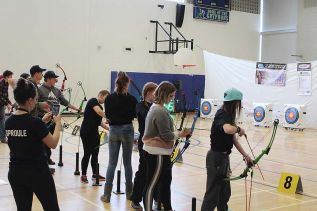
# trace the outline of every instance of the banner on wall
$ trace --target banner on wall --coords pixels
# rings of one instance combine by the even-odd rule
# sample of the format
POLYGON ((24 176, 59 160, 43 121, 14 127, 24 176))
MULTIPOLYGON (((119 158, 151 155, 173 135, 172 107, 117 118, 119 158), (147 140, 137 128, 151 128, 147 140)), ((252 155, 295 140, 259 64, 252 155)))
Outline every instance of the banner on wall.
POLYGON ((297 95, 311 95, 312 89, 312 78, 311 63, 298 63, 297 66, 298 85, 297 95))
POLYGON ((273 63, 267 63, 257 62, 256 64, 256 68, 255 83, 260 85, 279 86, 285 86, 286 84, 286 70, 287 64, 273 63))

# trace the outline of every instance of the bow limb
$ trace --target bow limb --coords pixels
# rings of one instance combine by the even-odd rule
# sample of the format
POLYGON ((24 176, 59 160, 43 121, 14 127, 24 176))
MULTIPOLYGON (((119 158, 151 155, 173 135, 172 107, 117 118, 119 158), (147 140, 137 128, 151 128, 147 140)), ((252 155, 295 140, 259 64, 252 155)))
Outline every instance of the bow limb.
POLYGON ((247 177, 248 176, 248 172, 250 172, 251 168, 252 167, 246 167, 242 173, 238 176, 227 178, 224 179, 224 181, 232 181, 242 179, 247 177))
MULTIPOLYGON (((69 86, 69 88, 65 89, 68 93, 68 101, 70 104, 71 100, 71 94, 72 90, 69 86)), ((69 107, 67 106, 59 113, 62 114, 66 111, 68 111, 69 107)))
POLYGON ((181 93, 181 94, 183 98, 183 111, 181 119, 181 122, 179 128, 176 130, 181 131, 183 128, 184 121, 185 119, 187 114, 186 105, 186 97, 184 92, 181 93))
MULTIPOLYGON (((84 97, 81 101, 81 102, 78 108, 80 110, 75 114, 77 115, 76 119, 69 123, 66 122, 68 127, 73 124, 81 118, 81 114, 80 113, 83 109, 84 102, 87 101, 86 93, 85 92, 83 88, 82 83, 80 80, 77 84, 81 89, 83 93, 84 97)), ((67 106, 65 109, 62 110, 64 111, 68 110, 68 108, 67 106)), ((71 90, 70 87, 69 89, 71 90)))
MULTIPOLYGON (((185 94, 186 93, 182 92, 183 102, 183 111, 181 119, 181 122, 179 127, 178 129, 176 124, 175 127, 178 131, 182 131, 184 122, 185 119, 187 114, 186 105, 186 99, 185 94)), ((174 154, 176 149, 178 145, 182 140, 181 138, 177 138, 175 142, 173 147, 173 151, 172 155, 174 154)), ((177 125, 177 120, 176 123, 177 125)))
POLYGON ((67 79, 67 78, 66 74, 64 70, 60 65, 58 62, 56 65, 56 67, 62 71, 64 76, 61 87, 60 91, 61 90, 62 93, 65 89, 65 82, 67 79))
MULTIPOLYGON (((185 151, 189 146, 190 144, 190 137, 191 137, 193 132, 195 128, 195 125, 197 121, 198 117, 198 112, 197 110, 194 116, 194 118, 191 128, 191 134, 187 136, 186 135, 186 139, 184 143, 185 143, 183 147, 180 151, 178 155, 174 158, 176 159, 171 160, 171 163, 174 164, 180 157, 185 151)), ((173 153, 175 151, 175 147, 174 149, 173 153)), ((171 159, 173 154, 172 152, 171 159)))
MULTIPOLYGON (((253 160, 253 164, 256 165, 265 154, 268 155, 275 139, 276 131, 277 131, 277 127, 279 123, 279 120, 277 119, 274 120, 274 125, 271 138, 266 148, 253 160)), ((224 178, 224 181, 228 181, 241 179, 247 177, 249 172, 251 171, 252 167, 251 165, 247 164, 248 165, 244 170, 239 176, 233 177, 224 178)))
POLYGON ((84 95, 84 97, 81 101, 80 105, 78 109, 79 109, 77 113, 78 116, 77 117, 78 120, 81 116, 80 117, 80 113, 83 109, 84 102, 88 101, 87 100, 86 94, 81 81, 78 81, 77 85, 80 87, 84 95))
POLYGON ((257 164, 259 161, 264 155, 264 154, 268 155, 272 146, 273 142, 274 142, 277 128, 279 122, 277 118, 275 121, 274 119, 274 125, 272 135, 269 143, 265 149, 263 150, 262 151, 260 155, 255 158, 254 163, 255 164, 257 164))

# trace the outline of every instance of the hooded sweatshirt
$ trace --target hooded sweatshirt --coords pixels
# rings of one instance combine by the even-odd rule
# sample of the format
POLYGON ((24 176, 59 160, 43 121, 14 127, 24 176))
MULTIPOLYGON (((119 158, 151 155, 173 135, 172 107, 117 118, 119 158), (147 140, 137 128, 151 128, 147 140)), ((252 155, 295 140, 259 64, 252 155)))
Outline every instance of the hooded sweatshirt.
POLYGON ((168 155, 172 154, 174 142, 177 137, 174 132, 173 120, 171 118, 169 114, 165 108, 157 104, 153 104, 150 109, 147 115, 145 122, 145 130, 143 138, 143 144, 144 142, 143 150, 147 151, 149 154, 160 155, 168 155))

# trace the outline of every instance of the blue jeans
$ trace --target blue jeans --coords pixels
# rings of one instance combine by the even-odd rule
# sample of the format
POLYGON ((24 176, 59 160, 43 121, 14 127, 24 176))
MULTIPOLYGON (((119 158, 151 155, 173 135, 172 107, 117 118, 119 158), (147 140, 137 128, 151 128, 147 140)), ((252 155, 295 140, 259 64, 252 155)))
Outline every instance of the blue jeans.
POLYGON ((112 186, 114 177, 115 170, 117 165, 120 148, 120 147, 122 143, 122 154, 125 171, 126 186, 132 187, 132 167, 131 160, 133 144, 134 134, 134 129, 132 124, 124 124, 126 125, 110 126, 109 131, 109 161, 106 176, 106 182, 105 186, 112 186))
POLYGON ((0 141, 2 142, 6 141, 5 125, 5 112, 6 106, 0 106, 0 141))

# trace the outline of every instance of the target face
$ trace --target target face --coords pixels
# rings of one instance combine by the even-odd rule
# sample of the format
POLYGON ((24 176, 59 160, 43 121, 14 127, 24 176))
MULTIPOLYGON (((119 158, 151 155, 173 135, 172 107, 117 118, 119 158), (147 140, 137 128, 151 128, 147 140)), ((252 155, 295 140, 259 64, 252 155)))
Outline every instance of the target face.
POLYGON ((254 119, 256 122, 260 122, 264 120, 265 116, 265 111, 263 107, 259 106, 258 106, 254 108, 254 119))
POLYGON ((299 118, 299 113, 297 109, 298 108, 290 107, 292 108, 288 108, 285 112, 285 119, 288 124, 293 124, 297 122, 299 118))
POLYGON ((210 114, 210 113, 212 109, 212 104, 211 106, 210 102, 206 101, 204 102, 203 102, 201 106, 201 110, 204 115, 206 115, 210 114))

